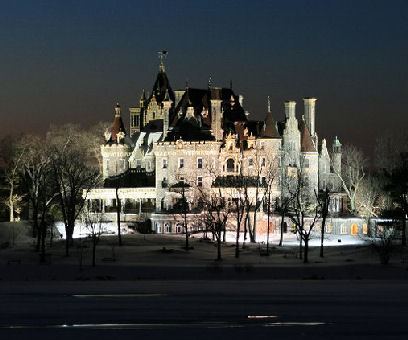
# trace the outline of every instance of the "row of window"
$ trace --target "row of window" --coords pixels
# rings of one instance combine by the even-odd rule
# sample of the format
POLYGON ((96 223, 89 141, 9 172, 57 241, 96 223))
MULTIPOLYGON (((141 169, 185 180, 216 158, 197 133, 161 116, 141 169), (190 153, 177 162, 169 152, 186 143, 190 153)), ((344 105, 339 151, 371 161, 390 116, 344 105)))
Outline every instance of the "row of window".
MULTIPOLYGON (((232 172, 235 167, 235 161, 231 158, 227 160, 227 171, 232 172)), ((201 158, 197 158, 196 165, 198 169, 204 168, 203 167, 203 159, 201 158)), ((178 161, 178 168, 180 169, 184 168, 185 165, 184 158, 179 158, 178 161)), ((164 169, 168 167, 168 160, 164 158, 163 160, 162 158, 162 168, 164 169)), ((254 161, 252 157, 248 158, 248 166, 250 167, 254 166, 254 161)), ((266 158, 262 156, 260 164, 262 168, 266 165, 266 158)))
MULTIPOLYGON (((185 163, 183 158, 179 158, 178 161, 178 168, 181 169, 185 167, 185 163)), ((197 158, 197 168, 199 169, 203 168, 203 159, 201 158, 197 158)), ((168 167, 168 161, 167 159, 163 159, 162 162, 162 168, 165 169, 168 167)))
MULTIPOLYGON (((198 187, 202 187, 203 185, 203 178, 202 176, 198 176, 196 180, 196 184, 198 187)), ((163 177, 162 184, 162 188, 166 188, 168 186, 168 182, 166 177, 163 177)), ((184 182, 185 181, 184 177, 180 176, 178 179, 180 182, 184 182)))

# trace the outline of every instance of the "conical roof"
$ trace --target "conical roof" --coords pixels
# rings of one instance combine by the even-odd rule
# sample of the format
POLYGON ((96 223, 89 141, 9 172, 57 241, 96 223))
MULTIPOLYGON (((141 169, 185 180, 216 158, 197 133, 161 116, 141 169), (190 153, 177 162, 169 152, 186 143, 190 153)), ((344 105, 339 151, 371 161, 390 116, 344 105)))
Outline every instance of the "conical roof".
POLYGON ((315 147, 308 128, 307 127, 304 120, 302 119, 300 123, 301 141, 301 152, 317 152, 316 147, 315 147))
POLYGON ((280 138, 279 133, 278 133, 275 121, 271 112, 268 112, 265 119, 264 124, 264 128, 262 134, 261 132, 261 137, 264 138, 280 138))
POLYGON ((118 103, 115 108, 115 116, 112 124, 111 131, 111 136, 108 142, 109 143, 117 143, 117 135, 119 132, 123 132, 125 136, 126 134, 127 136, 126 131, 120 113, 120 106, 118 103))

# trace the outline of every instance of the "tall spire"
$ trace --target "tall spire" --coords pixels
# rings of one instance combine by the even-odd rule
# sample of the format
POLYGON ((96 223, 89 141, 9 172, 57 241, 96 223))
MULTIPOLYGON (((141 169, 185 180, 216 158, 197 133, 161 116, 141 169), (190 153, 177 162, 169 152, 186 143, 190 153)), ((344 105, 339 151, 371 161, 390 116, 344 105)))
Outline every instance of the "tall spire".
POLYGON ((163 50, 158 52, 158 56, 160 61, 160 65, 159 66, 160 72, 165 72, 165 68, 164 61, 166 59, 168 52, 165 50, 163 50))
POLYGON ((270 97, 268 94, 267 99, 267 112, 271 112, 270 97))

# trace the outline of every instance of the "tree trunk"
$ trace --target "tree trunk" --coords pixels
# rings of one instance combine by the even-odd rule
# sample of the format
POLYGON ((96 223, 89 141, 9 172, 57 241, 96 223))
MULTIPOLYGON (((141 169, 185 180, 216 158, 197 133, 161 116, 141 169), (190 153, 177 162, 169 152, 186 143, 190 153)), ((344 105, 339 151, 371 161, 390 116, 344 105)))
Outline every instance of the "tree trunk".
POLYGON ((39 225, 38 227, 37 235, 36 248, 36 252, 40 252, 41 240, 41 229, 39 225))
POLYGON ((235 254, 235 258, 239 258, 240 251, 239 250, 239 245, 240 227, 240 222, 242 217, 240 217, 239 204, 237 204, 237 219, 236 236, 235 254))
POLYGON ((221 251, 221 234, 219 234, 217 238, 217 261, 221 261, 222 260, 221 251))
POLYGON ((93 231, 92 238, 93 247, 92 250, 92 267, 95 267, 96 265, 96 236, 94 232, 93 231))
POLYGON ((326 220, 326 216, 324 213, 321 226, 321 236, 320 253, 320 257, 323 258, 324 256, 324 240, 325 228, 326 220))
POLYGON ((302 259, 303 257, 303 242, 302 235, 303 234, 299 233, 300 237, 299 248, 299 258, 302 259))
POLYGON ((256 221, 257 213, 257 203, 256 201, 255 208, 253 219, 253 225, 252 234, 252 238, 251 242, 256 243, 256 233, 257 219, 256 221))
POLYGON ((39 232, 38 227, 39 229, 38 222, 38 206, 35 204, 33 204, 32 218, 33 222, 32 235, 33 238, 37 237, 37 233, 39 232))
POLYGON ((283 244, 284 225, 285 221, 285 210, 282 210, 281 216, 280 231, 280 237, 279 246, 281 247, 283 244))
POLYGON ((118 238, 118 242, 119 246, 122 246, 121 229, 121 223, 120 219, 121 211, 121 201, 119 197, 118 190, 118 188, 116 188, 116 195, 117 207, 116 212, 117 222, 118 238))
POLYGON ((45 253, 46 249, 45 246, 47 225, 46 225, 45 221, 42 220, 41 223, 41 262, 44 263, 45 261, 45 253))
POLYGON ((270 192, 268 194, 268 198, 267 215, 267 245, 266 252, 268 256, 269 254, 269 242, 270 224, 270 192))
POLYGON ((308 258, 309 242, 309 236, 307 235, 305 235, 305 238, 304 242, 305 240, 304 251, 304 261, 302 262, 307 263, 308 263, 308 258))
POLYGON ((13 200, 14 188, 15 187, 11 186, 8 200, 9 212, 9 222, 14 222, 14 205, 13 200))

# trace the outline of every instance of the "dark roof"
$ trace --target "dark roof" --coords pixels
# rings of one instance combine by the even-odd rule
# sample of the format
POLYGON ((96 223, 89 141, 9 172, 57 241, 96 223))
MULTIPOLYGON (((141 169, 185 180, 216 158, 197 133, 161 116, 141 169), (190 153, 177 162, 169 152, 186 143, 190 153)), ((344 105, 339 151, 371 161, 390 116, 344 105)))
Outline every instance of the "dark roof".
MULTIPOLYGON (((110 138, 107 142, 107 144, 117 143, 117 134, 120 132, 122 132, 127 136, 126 130, 125 129, 124 124, 120 115, 116 114, 115 115, 110 131, 111 135, 110 138)), ((122 141, 125 142, 125 140, 122 141)))
POLYGON ((300 122, 299 126, 301 135, 301 152, 315 152, 317 151, 311 138, 310 133, 306 125, 304 120, 302 119, 300 122))
POLYGON ((166 72, 160 70, 158 74, 157 75, 156 80, 153 87, 152 93, 149 98, 149 100, 151 99, 153 95, 155 95, 157 102, 160 103, 165 99, 166 91, 168 91, 170 99, 174 102, 175 98, 174 92, 172 89, 168 78, 166 72))
POLYGON ((109 177, 105 179, 104 184, 104 188, 129 187, 133 187, 131 188, 140 187, 155 187, 155 172, 147 172, 143 169, 137 168, 139 169, 129 169, 124 173, 117 176, 109 177))
POLYGON ((263 128, 263 131, 262 131, 260 136, 264 138, 280 138, 280 136, 277 129, 277 125, 274 120, 271 112, 268 112, 266 116, 263 128))
POLYGON ((236 122, 248 122, 243 108, 239 105, 239 99, 231 89, 221 88, 211 88, 205 89, 187 88, 185 92, 170 117, 170 125, 171 129, 167 136, 167 140, 172 140, 181 138, 184 140, 213 140, 211 133, 212 112, 211 109, 211 99, 220 99, 223 112, 223 129, 226 134, 231 131, 235 133, 235 128, 236 122), (186 118, 188 107, 193 107, 194 111, 192 116, 186 118))

